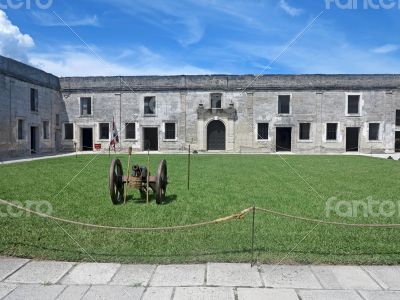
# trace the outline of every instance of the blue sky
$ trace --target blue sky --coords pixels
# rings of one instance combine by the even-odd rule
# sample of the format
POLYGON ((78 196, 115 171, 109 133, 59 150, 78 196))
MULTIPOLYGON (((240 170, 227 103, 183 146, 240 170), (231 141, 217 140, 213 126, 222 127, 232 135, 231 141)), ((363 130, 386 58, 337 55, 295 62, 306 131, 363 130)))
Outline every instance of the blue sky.
MULTIPOLYGON (((9 1, 27 3, 21 0, 0 0, 3 9, 0 13, 0 54, 18 59, 60 76, 119 75, 209 74, 310 73, 398 73, 400 69, 400 5, 390 9, 365 9, 361 6, 364 0, 358 0, 358 9, 340 9, 334 0, 328 10, 325 0, 184 0, 169 1, 165 0, 54 0, 49 9, 40 9, 33 0, 30 10, 24 6, 18 9, 3 6, 9 1), (302 35, 287 48, 288 44, 302 31, 302 35)), ((385 0, 385 4, 394 1, 397 5, 397 0, 385 0)), ((379 0, 368 0, 372 3, 379 3, 379 0)), ((348 0, 335 0, 343 4, 348 0)))

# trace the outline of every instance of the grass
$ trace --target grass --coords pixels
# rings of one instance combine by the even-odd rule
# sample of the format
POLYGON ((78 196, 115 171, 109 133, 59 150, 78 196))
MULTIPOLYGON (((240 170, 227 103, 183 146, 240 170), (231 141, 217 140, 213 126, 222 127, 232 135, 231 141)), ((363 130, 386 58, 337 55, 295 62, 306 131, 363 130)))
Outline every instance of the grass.
MULTIPOLYGON (((332 213, 328 219, 325 212, 326 198, 335 197, 339 200, 364 200, 371 196, 373 200, 397 202, 400 170, 400 162, 356 156, 293 156, 239 155, 200 155, 192 157, 191 190, 186 189, 186 157, 182 155, 151 156, 153 174, 161 158, 167 158, 170 183, 167 190, 167 203, 158 207, 153 200, 148 206, 140 201, 138 191, 130 191, 132 198, 126 205, 112 206, 108 189, 108 171, 111 160, 108 156, 83 155, 78 157, 67 157, 0 166, 0 198, 8 200, 46 200, 51 202, 54 216, 98 224, 117 226, 152 227, 194 223, 213 219, 231 214, 253 205, 288 213, 313 218, 352 223, 400 223, 399 213, 390 218, 365 216, 361 214, 355 218, 344 218, 332 213), (94 160, 63 191, 62 189, 90 160, 94 160), (298 176, 300 175, 309 183, 312 189, 298 176)), ((135 233, 89 229, 62 223, 63 231, 55 222, 32 216, 22 217, 0 217, 0 254, 32 258, 87 261, 150 263, 197 263, 209 261, 246 262, 251 261, 251 214, 242 220, 194 229, 173 232, 135 233)), ((400 264, 400 235, 398 229, 350 228, 311 224, 306 222, 290 220, 257 212, 255 222, 255 241, 256 255, 261 262, 270 263, 281 261, 285 263, 400 264)), ((146 164, 146 156, 133 155, 133 163, 146 164)), ((128 156, 118 155, 126 169, 128 156)), ((1 206, 0 212, 6 213, 8 208, 1 206)))

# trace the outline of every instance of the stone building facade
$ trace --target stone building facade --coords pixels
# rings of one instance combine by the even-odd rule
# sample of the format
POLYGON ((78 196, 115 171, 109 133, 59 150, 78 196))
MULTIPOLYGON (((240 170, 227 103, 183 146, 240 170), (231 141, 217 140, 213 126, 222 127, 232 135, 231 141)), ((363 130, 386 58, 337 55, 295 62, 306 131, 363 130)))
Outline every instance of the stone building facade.
POLYGON ((37 153, 80 150, 108 150, 114 127, 120 135, 117 150, 132 146, 135 151, 151 150, 170 151, 182 151, 190 144, 198 152, 271 153, 279 151, 290 151, 296 153, 343 153, 349 151, 365 153, 392 153, 400 150, 400 75, 266 75, 257 77, 250 75, 148 76, 108 77, 78 77, 58 78, 27 66, 3 58, 0 65, 1 83, 6 88, 1 90, 1 116, 2 128, 0 140, 2 155, 12 156, 29 152, 34 131, 30 132, 32 127, 37 127, 40 133, 37 153), (39 108, 37 112, 29 111, 31 88, 38 89, 39 108), (24 119, 27 132, 24 140, 18 140, 18 122, 20 118, 24 119), (49 126, 50 140, 42 139, 45 126, 49 126), (14 145, 18 145, 23 151, 11 152, 14 145), (3 62, 8 61, 8 69, 3 62))

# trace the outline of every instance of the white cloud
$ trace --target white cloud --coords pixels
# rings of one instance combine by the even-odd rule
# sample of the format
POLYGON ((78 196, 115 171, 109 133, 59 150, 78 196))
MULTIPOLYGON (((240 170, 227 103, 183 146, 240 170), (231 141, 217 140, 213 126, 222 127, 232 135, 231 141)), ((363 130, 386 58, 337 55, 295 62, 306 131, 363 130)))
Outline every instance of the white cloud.
POLYGON ((380 47, 375 48, 371 51, 378 54, 386 54, 394 52, 400 50, 400 45, 388 44, 387 44, 380 47))
POLYGON ((31 36, 26 34, 21 33, 20 29, 16 26, 11 23, 4 11, 0 10, 0 54, 23 62, 28 62, 28 51, 35 46, 34 42, 31 36))
POLYGON ((169 61, 160 55, 143 46, 129 48, 121 50, 119 54, 109 56, 118 58, 114 60, 107 60, 105 55, 98 53, 104 60, 100 59, 85 48, 69 47, 65 47, 55 50, 50 53, 36 53, 31 56, 30 63, 50 73, 60 76, 97 76, 138 75, 170 75, 193 74, 211 74, 211 71, 193 66, 188 64, 169 61))
POLYGON ((78 26, 99 26, 99 21, 97 15, 80 17, 70 14, 63 17, 59 16, 63 19, 62 20, 54 14, 45 12, 34 11, 32 15, 35 20, 39 25, 44 26, 50 27, 57 26, 66 26, 65 23, 69 26, 73 27, 78 26))
POLYGON ((301 14, 302 14, 303 10, 298 8, 293 7, 288 4, 286 0, 280 0, 279 4, 281 9, 282 9, 287 13, 292 16, 297 16, 301 14))

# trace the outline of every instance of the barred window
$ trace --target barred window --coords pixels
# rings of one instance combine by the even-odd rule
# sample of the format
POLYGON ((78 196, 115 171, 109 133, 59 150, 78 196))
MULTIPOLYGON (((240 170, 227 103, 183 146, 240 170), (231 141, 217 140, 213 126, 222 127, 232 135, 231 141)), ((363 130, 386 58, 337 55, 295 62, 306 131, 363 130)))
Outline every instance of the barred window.
POLYGON ((379 140, 379 134, 380 124, 378 123, 370 123, 369 126, 369 139, 370 141, 374 141, 379 140))
POLYGON ((396 126, 400 126, 400 110, 396 110, 396 126))
POLYGON ((30 93, 30 107, 32 112, 38 112, 38 90, 33 88, 31 88, 30 93))
POLYGON ((215 94, 211 94, 211 108, 215 109, 219 109, 222 108, 222 94, 218 93, 213 93, 215 94))
POLYGON ((337 130, 338 124, 336 123, 328 123, 327 126, 327 134, 326 139, 329 140, 337 140, 337 130))
POLYGON ((267 123, 258 123, 258 127, 257 138, 259 140, 268 140, 269 136, 268 134, 269 124, 267 123))
POLYGON ((144 114, 147 115, 155 115, 156 113, 156 102, 155 97, 145 97, 144 100, 144 114))
POLYGON ((309 123, 300 123, 299 138, 301 140, 309 140, 310 138, 310 130, 311 124, 309 123))
POLYGON ((176 139, 176 124, 174 123, 165 123, 165 139, 168 140, 172 140, 176 139))
POLYGON ((83 116, 87 115, 91 115, 92 114, 91 99, 90 97, 83 97, 80 99, 81 109, 81 115, 83 116))
POLYGON ((48 140, 49 138, 49 121, 43 121, 43 139, 48 140))
POLYGON ((18 126, 17 124, 18 128, 17 127, 18 134, 18 140, 22 140, 25 139, 25 121, 21 119, 18 120, 18 126))
POLYGON ((281 114, 289 114, 290 112, 290 100, 291 96, 289 95, 279 95, 278 100, 278 113, 281 114))
POLYGON ((73 140, 74 136, 73 129, 73 124, 71 123, 67 123, 65 124, 64 125, 64 139, 67 140, 73 140))
POLYGON ((110 138, 109 133, 109 123, 100 123, 99 126, 99 139, 108 140, 110 138))
POLYGON ((348 114, 359 114, 359 109, 360 95, 349 95, 348 98, 348 114))
POLYGON ((126 123, 125 132, 125 138, 128 139, 136 139, 136 124, 134 123, 126 123))

